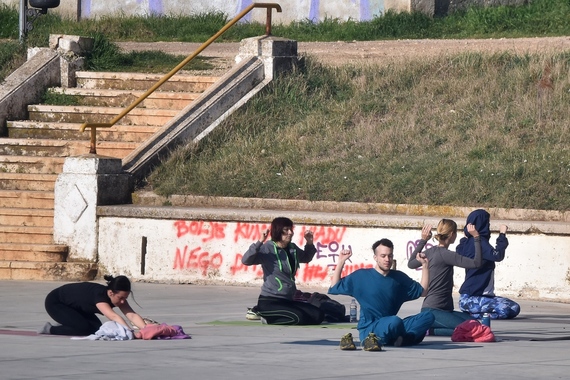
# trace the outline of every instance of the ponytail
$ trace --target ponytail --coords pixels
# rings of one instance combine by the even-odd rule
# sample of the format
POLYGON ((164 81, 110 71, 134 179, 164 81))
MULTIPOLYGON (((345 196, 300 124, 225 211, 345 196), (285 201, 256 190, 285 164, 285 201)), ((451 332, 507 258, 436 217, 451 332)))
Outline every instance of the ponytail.
POLYGON ((111 275, 105 275, 104 278, 107 282, 107 289, 110 290, 114 293, 116 293, 120 291, 124 291, 131 292, 131 282, 127 277, 122 275, 115 277, 111 275))

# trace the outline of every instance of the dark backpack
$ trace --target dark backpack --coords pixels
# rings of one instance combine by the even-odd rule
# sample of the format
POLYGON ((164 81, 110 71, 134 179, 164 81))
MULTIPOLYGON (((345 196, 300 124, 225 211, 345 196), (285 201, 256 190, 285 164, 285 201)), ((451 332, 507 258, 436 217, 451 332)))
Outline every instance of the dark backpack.
POLYGON ((325 320, 329 322, 348 322, 350 317, 346 315, 346 307, 342 304, 337 301, 332 299, 325 294, 314 292, 309 296, 308 302, 317 307, 321 309, 325 314, 325 320))

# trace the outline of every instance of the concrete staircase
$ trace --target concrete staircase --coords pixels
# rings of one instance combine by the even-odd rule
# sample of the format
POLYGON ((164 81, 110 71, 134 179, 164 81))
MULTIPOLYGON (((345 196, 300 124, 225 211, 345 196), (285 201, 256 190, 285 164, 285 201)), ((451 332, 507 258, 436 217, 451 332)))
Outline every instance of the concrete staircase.
MULTIPOLYGON (((65 157, 89 154, 89 132, 80 133, 79 128, 83 122, 108 122, 160 79, 162 75, 133 73, 76 72, 77 88, 52 88, 51 92, 73 96, 78 105, 68 106, 40 105, 28 105, 29 120, 7 121, 8 137, 0 139, 0 279, 33 280, 92 280, 97 274, 97 264, 90 262, 69 262, 67 246, 53 244, 54 186, 57 176, 62 170, 65 157)), ((111 157, 124 158, 156 132, 216 81, 217 77, 176 75, 163 85, 152 95, 111 128, 97 130, 97 154, 111 157)))

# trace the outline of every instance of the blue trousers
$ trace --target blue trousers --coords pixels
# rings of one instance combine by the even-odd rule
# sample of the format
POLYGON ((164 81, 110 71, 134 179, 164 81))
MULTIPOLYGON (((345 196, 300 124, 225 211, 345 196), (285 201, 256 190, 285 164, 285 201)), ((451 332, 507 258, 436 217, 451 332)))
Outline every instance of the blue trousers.
POLYGON ((431 326, 430 335, 433 330, 433 335, 438 336, 451 336, 454 330, 458 325, 467 320, 475 319, 468 313, 464 312, 450 311, 446 311, 437 309, 427 308, 422 308, 422 311, 431 311, 435 318, 433 325, 431 326))
POLYGON ((393 345, 396 339, 401 336, 403 339, 402 345, 407 346, 418 344, 423 341, 427 331, 432 325, 435 319, 434 315, 429 310, 403 319, 397 316, 390 316, 381 318, 373 322, 365 329, 359 330, 360 339, 361 343, 367 337, 370 332, 374 332, 384 345, 393 345))

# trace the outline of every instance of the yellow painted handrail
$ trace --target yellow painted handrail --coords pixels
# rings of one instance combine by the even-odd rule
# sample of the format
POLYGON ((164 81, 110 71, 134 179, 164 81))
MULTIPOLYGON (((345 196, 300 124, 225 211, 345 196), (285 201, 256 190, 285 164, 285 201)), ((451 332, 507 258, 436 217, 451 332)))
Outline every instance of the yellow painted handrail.
POLYGON ((159 87, 167 81, 200 53, 213 42, 254 8, 267 8, 266 25, 266 35, 271 35, 271 22, 272 8, 278 12, 282 12, 280 5, 275 3, 253 3, 242 11, 214 35, 200 46, 197 50, 185 59, 161 79, 118 115, 108 123, 85 123, 81 125, 80 132, 84 132, 86 128, 90 128, 90 154, 96 154, 96 128, 109 128, 114 125, 151 94, 159 87))

